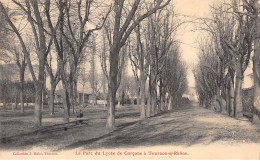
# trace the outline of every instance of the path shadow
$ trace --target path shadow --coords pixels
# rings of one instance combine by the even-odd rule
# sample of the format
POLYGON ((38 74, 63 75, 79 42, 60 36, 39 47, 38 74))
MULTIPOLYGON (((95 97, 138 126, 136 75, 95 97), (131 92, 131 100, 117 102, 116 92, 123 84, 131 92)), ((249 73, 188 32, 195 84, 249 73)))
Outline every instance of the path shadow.
MULTIPOLYGON (((123 124, 119 126, 112 132, 96 138, 76 142, 58 150, 68 150, 77 148, 82 147, 88 149, 111 148, 126 147, 147 146, 151 146, 177 143, 181 142, 181 139, 185 137, 185 133, 181 133, 180 131, 185 130, 192 130, 193 126, 191 125, 183 125, 183 120, 185 120, 185 113, 181 113, 182 109, 167 111, 163 111, 152 117, 134 122, 128 123, 123 124), (180 112, 181 119, 177 120, 173 118, 169 118, 169 114, 174 112, 180 112), (164 120, 169 119, 171 120, 164 120)), ((188 146, 192 144, 187 143, 183 143, 188 146)), ((196 142, 201 138, 197 138, 198 139, 193 141, 196 142)), ((185 106, 186 109, 192 106, 185 106)))
POLYGON ((0 139, 0 144, 2 149, 11 149, 15 148, 15 149, 19 148, 23 148, 25 146, 32 146, 37 143, 39 143, 48 139, 52 136, 53 133, 58 134, 56 133, 62 132, 60 133, 67 131, 72 130, 76 128, 80 128, 85 127, 88 125, 88 120, 78 120, 76 121, 72 121, 68 123, 56 124, 49 126, 44 126, 39 129, 33 130, 33 131, 20 134, 12 136, 4 137, 0 139), (16 146, 13 145, 15 144, 16 146))
MULTIPOLYGON (((229 140, 233 139, 231 132, 236 126, 232 128, 232 126, 228 128, 220 123, 215 123, 219 120, 214 121, 210 118, 222 118, 225 117, 212 111, 200 108, 196 103, 194 104, 185 105, 180 108, 168 111, 163 111, 149 118, 141 120, 137 120, 140 115, 139 111, 133 110, 123 111, 123 110, 116 112, 116 124, 116 128, 112 130, 109 130, 104 127, 104 118, 100 116, 95 117, 94 123, 90 123, 90 119, 84 120, 82 124, 78 125, 73 121, 66 124, 58 124, 50 126, 46 126, 39 130, 10 137, 5 138, 0 140, 4 148, 16 148, 32 147, 40 142, 44 145, 48 146, 49 141, 44 142, 44 140, 48 140, 53 137, 59 145, 55 145, 58 150, 56 151, 69 150, 81 147, 85 149, 115 148, 145 146, 170 145, 177 145, 190 146, 201 143, 204 144, 209 144, 221 140, 229 140), (85 132, 86 134, 79 139, 76 139, 72 141, 64 142, 59 144, 60 138, 66 135, 65 129, 71 131, 70 135, 76 135, 85 132), (131 121, 126 122, 124 119, 129 117, 131 121), (102 124, 100 121, 95 121, 98 119, 102 120, 102 124)), ((246 129, 242 129, 237 132, 243 133, 247 133, 246 129)), ((252 138, 251 141, 257 141, 257 138, 252 138)), ((241 140, 246 138, 240 137, 241 140)))
POLYGON ((67 150, 74 149, 80 147, 84 145, 88 145, 103 139, 111 136, 115 133, 119 132, 125 128, 134 124, 139 123, 137 122, 132 122, 128 123, 125 123, 117 127, 116 129, 109 133, 96 138, 86 140, 82 141, 79 141, 75 143, 69 145, 65 147, 58 150, 58 151, 63 150, 67 150))

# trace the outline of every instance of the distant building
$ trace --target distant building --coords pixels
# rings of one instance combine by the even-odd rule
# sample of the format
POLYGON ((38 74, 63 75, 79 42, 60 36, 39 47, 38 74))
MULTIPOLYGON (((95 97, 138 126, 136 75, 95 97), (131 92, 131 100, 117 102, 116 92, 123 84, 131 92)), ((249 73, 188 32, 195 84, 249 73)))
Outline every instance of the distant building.
MULTIPOLYGON (((0 80, 3 79, 5 79, 13 81, 19 81, 20 79, 20 73, 19 69, 17 65, 13 63, 14 64, 0 64, 0 80)), ((93 98, 92 95, 92 90, 89 82, 88 81, 85 85, 84 92, 84 101, 85 103, 89 103, 91 102, 93 98)), ((62 103, 62 97, 63 89, 62 82, 60 81, 56 88, 54 99, 54 103, 62 103)), ((79 82, 77 87, 78 91, 78 103, 81 104, 83 103, 83 89, 81 84, 79 82)), ((27 65, 25 72, 25 81, 32 80, 31 74, 27 65)), ((50 80, 49 75, 50 74, 46 73, 46 83, 45 87, 47 91, 50 90, 50 80)), ((33 65, 34 70, 37 75, 38 72, 38 65, 33 65)), ((46 95, 44 95, 44 100, 46 100, 45 103, 47 102, 47 97, 48 99, 47 92, 46 91, 46 95)))
MULTIPOLYGON (((61 88, 60 90, 56 90, 54 93, 54 102, 55 104, 59 104, 63 103, 63 99, 62 97, 64 92, 61 88)), ((85 91, 84 96, 84 103, 89 103, 92 95, 91 93, 86 93, 85 91)), ((83 104, 83 92, 78 92, 78 99, 77 103, 79 104, 83 104)))

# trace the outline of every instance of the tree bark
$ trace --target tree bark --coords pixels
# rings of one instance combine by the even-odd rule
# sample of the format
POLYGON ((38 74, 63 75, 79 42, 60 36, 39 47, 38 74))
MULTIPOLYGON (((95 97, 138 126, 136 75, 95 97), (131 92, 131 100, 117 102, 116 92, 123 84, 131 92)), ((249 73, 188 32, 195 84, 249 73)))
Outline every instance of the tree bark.
POLYGON ((49 91, 48 98, 49 102, 48 100, 49 105, 50 115, 54 115, 55 114, 54 109, 54 98, 55 86, 54 88, 52 84, 51 86, 51 90, 49 91))
POLYGON ((151 95, 151 116, 154 116, 156 113, 155 108, 156 110, 156 98, 154 94, 152 92, 151 95))
POLYGON ((14 111, 15 110, 13 98, 11 100, 12 111, 14 111))
POLYGON ((120 99, 118 99, 118 105, 120 108, 121 104, 120 99))
POLYGON ((63 94, 63 98, 62 96, 63 100, 64 112, 64 122, 67 123, 69 122, 70 113, 70 109, 69 94, 68 89, 65 88, 63 94))
POLYGON ((140 98, 140 94, 141 93, 137 94, 136 102, 137 106, 137 109, 140 110, 141 100, 140 101, 141 96, 140 98))
POLYGON ((16 96, 15 98, 15 108, 16 110, 18 106, 18 102, 16 96))
POLYGON ((165 93, 164 104, 164 110, 167 111, 168 109, 168 103, 167 99, 168 101, 168 97, 165 93))
MULTIPOLYGON (((44 83, 45 79, 44 80, 45 66, 45 59, 46 61, 44 54, 45 49, 39 51, 38 55, 39 61, 39 67, 38 80, 35 80, 35 88, 36 92, 35 101, 35 106, 34 113, 35 123, 36 127, 41 127, 42 121, 42 95, 44 87, 44 83)), ((41 42, 43 42, 42 40, 41 42)))
POLYGON ((229 93, 229 110, 230 110, 229 114, 232 118, 233 117, 235 116, 234 105, 234 84, 232 80, 229 81, 230 86, 229 93))
POLYGON ((116 97, 115 90, 112 88, 111 87, 108 91, 109 99, 109 104, 108 109, 107 120, 106 127, 109 128, 114 128, 115 126, 115 99, 116 97))
POLYGON ((169 111, 172 110, 172 96, 170 96, 168 100, 168 109, 169 111))
POLYGON ((4 111, 6 111, 6 99, 4 99, 3 104, 4 111))
POLYGON ((85 86, 83 84, 83 88, 82 101, 82 105, 84 108, 85 104, 85 99, 84 90, 85 86))
POLYGON ((121 102, 122 106, 124 106, 125 102, 125 92, 123 91, 121 99, 122 99, 121 102))
POLYGON ((148 90, 148 95, 147 106, 146 113, 146 117, 150 117, 151 115, 151 96, 150 87, 148 90))
POLYGON ((171 97, 171 108, 174 109, 176 107, 175 102, 175 95, 174 95, 172 96, 171 97))
POLYGON ((141 109, 140 118, 143 119, 145 118, 145 86, 146 80, 142 74, 140 79, 141 79, 140 93, 141 99, 141 109))
POLYGON ((242 78, 243 80, 242 67, 240 63, 238 65, 237 63, 236 69, 236 73, 235 90, 235 116, 236 118, 240 118, 243 117, 243 112, 242 95, 242 78))
POLYGON ((258 17, 256 20, 256 33, 255 46, 255 50, 253 58, 253 67, 254 85, 254 98, 253 102, 254 112, 253 119, 253 123, 260 123, 260 118, 259 120, 260 112, 260 76, 260 18, 258 15, 258 17))
POLYGON ((115 47, 114 49, 116 50, 112 50, 110 52, 110 63, 109 80, 108 91, 109 103, 107 119, 106 127, 109 128, 114 128, 115 126, 115 109, 116 93, 118 86, 118 65, 119 55, 119 51, 118 49, 117 51, 115 47))
POLYGON ((74 75, 73 84, 73 93, 72 91, 73 95, 72 94, 73 98, 72 100, 73 100, 72 106, 72 108, 73 106, 72 111, 74 115, 76 113, 77 101, 77 79, 74 75))
MULTIPOLYGON (((20 92, 20 98, 21 108, 21 112, 24 113, 24 94, 22 89, 20 92)), ((20 86, 23 88, 23 85, 20 86)))
POLYGON ((64 113, 63 117, 64 115, 63 119, 65 123, 68 123, 69 122, 70 112, 70 96, 69 91, 70 89, 68 84, 65 79, 65 78, 62 79, 63 89, 62 97, 63 101, 64 113))
POLYGON ((43 81, 43 77, 40 77, 41 73, 40 75, 41 72, 39 72, 39 77, 42 78, 42 82, 39 81, 34 84, 36 84, 35 87, 36 92, 35 99, 34 114, 35 126, 37 127, 41 127, 42 121, 42 114, 41 110, 42 104, 42 97, 43 81))
POLYGON ((29 107, 28 98, 26 100, 26 107, 28 108, 29 107))
POLYGON ((24 113, 24 76, 25 66, 23 61, 21 68, 20 69, 20 98, 21 108, 21 112, 24 113))

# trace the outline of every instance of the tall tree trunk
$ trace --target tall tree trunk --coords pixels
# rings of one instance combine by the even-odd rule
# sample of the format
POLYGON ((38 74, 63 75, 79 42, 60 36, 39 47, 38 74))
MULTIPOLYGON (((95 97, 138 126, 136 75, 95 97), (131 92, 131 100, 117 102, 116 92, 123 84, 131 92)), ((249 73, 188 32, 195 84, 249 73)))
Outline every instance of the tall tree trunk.
POLYGON ((75 114, 77 105, 77 79, 78 78, 74 77, 73 82, 73 114, 75 114))
POLYGON ((236 69, 236 73, 235 90, 235 116, 236 118, 240 118, 243 117, 243 113, 242 96, 242 78, 243 80, 242 67, 240 63, 238 65, 237 63, 236 69))
POLYGON ((106 127, 109 128, 114 128, 115 126, 115 108, 116 94, 118 86, 118 66, 119 54, 119 50, 111 50, 110 53, 110 65, 108 89, 109 105, 108 110, 106 127))
POLYGON ((84 108, 85 104, 85 99, 84 90, 85 86, 83 84, 83 88, 82 101, 82 105, 84 108))
POLYGON ((259 120, 260 112, 260 17, 259 15, 256 21, 256 36, 257 36, 255 40, 255 50, 253 58, 253 66, 254 84, 254 96, 253 105, 254 109, 253 122, 256 123, 260 123, 260 118, 259 120))
POLYGON ((176 98, 177 107, 179 108, 181 105, 180 95, 177 93, 176 98))
POLYGON ((172 107, 173 109, 177 108, 177 102, 176 97, 176 93, 175 93, 172 99, 172 107))
POLYGON ((4 111, 6 111, 6 99, 4 99, 3 104, 4 111))
POLYGON ((92 102, 91 104, 94 105, 92 106, 96 105, 96 95, 94 91, 96 90, 92 90, 92 96, 91 94, 92 102))
POLYGON ((145 86, 146 80, 143 75, 142 75, 140 79, 141 79, 140 89, 141 103, 141 109, 140 118, 143 119, 145 118, 145 86))
POLYGON ((28 108, 29 107, 28 98, 26 100, 26 107, 28 108))
POLYGON ((67 123, 69 122, 70 112, 70 106, 69 97, 69 93, 67 89, 64 89, 63 95, 63 99, 64 113, 64 122, 67 123))
POLYGON ((171 108, 174 109, 175 107, 175 95, 172 95, 171 98, 171 108))
POLYGON ((38 81, 35 81, 35 88, 36 92, 35 101, 35 106, 34 113, 35 123, 36 127, 41 127, 42 121, 42 95, 44 87, 44 83, 45 79, 44 77, 45 71, 45 60, 46 60, 44 56, 44 51, 40 51, 38 56, 39 60, 39 66, 38 81))
POLYGON ((103 97, 104 103, 104 107, 108 107, 107 106, 108 101, 107 103, 108 100, 108 95, 106 93, 106 85, 105 87, 106 83, 104 75, 102 80, 103 88, 103 97))
POLYGON ((15 98, 15 108, 16 110, 18 106, 18 102, 16 96, 15 98))
POLYGON ((166 111, 167 111, 167 100, 165 95, 164 101, 163 110, 166 111))
POLYGON ((70 88, 68 92, 69 94, 69 98, 70 104, 72 107, 72 112, 74 115, 74 86, 73 77, 70 83, 70 88))
POLYGON ((36 84, 35 87, 36 92, 34 110, 34 118, 36 127, 41 127, 42 119, 42 97, 43 81, 43 76, 42 78, 42 82, 38 81, 34 84, 36 84))
POLYGON ((108 91, 109 99, 109 104, 108 109, 107 120, 106 127, 109 128, 114 128, 115 126, 115 99, 116 97, 115 90, 110 87, 108 91))
POLYGON ((63 85, 63 94, 62 99, 63 99, 64 115, 64 122, 67 123, 69 122, 70 112, 70 100, 69 89, 70 89, 68 85, 67 85, 65 81, 62 81, 63 85))
POLYGON ((54 94, 56 87, 53 87, 55 86, 51 84, 51 88, 48 95, 48 100, 50 101, 48 101, 50 113, 50 115, 54 115, 55 114, 54 109, 54 94))
POLYGON ((121 106, 121 102, 119 98, 118 100, 118 106, 120 107, 121 106))
MULTIPOLYGON (((21 112, 24 113, 24 95, 23 90, 22 90, 20 92, 20 98, 21 108, 21 112)), ((23 85, 21 85, 21 88, 23 89, 23 85)))
POLYGON ((93 105, 97 105, 97 101, 96 92, 93 97, 93 105))
POLYGON ((156 108, 156 98, 153 92, 151 94, 151 116, 154 116, 156 114, 156 110, 155 112, 156 108))
POLYGON ((231 88, 226 88, 226 95, 225 93, 226 97, 225 100, 226 98, 226 112, 229 116, 230 112, 230 102, 229 89, 231 88))
POLYGON ((170 97, 168 99, 168 109, 169 111, 172 110, 172 96, 170 94, 170 97))
POLYGON ((232 80, 229 81, 230 86, 229 93, 229 108, 230 110, 229 114, 232 118, 233 117, 235 116, 234 105, 234 84, 232 80))
POLYGON ((138 94, 136 99, 137 105, 137 109, 140 110, 141 102, 140 97, 141 99, 140 95, 140 91, 139 94, 138 94))
POLYGON ((14 101, 12 97, 11 101, 12 111, 16 110, 15 109, 14 105, 14 101))
POLYGON ((158 105, 159 103, 158 108, 159 113, 162 109, 163 111, 162 105, 163 107, 162 94, 163 96, 162 91, 162 79, 160 76, 160 80, 159 91, 159 101, 158 105))
POLYGON ((96 87, 97 89, 96 84, 96 79, 95 75, 96 77, 95 66, 95 58, 96 48, 95 37, 94 39, 94 44, 92 49, 91 64, 91 72, 92 78, 91 82, 92 90, 92 104, 93 106, 97 104, 96 97, 96 87))
POLYGON ((24 69, 22 69, 26 67, 22 67, 20 70, 20 98, 21 108, 21 112, 25 113, 24 112, 24 69))
POLYGON ((125 103, 125 93, 124 90, 121 98, 121 103, 123 107, 125 103))
MULTIPOLYGON (((149 89, 148 89, 148 100, 147 101, 146 117, 150 117, 151 116, 151 92, 150 92, 150 87, 149 87, 149 89)), ((149 85, 150 86, 150 85, 149 85)))

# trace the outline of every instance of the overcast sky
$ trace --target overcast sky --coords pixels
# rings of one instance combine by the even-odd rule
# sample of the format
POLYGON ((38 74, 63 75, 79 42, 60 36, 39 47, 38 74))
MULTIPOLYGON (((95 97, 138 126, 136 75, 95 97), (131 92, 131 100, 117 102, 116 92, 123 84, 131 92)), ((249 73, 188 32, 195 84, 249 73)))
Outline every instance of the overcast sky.
MULTIPOLYGON (((191 24, 186 25, 182 27, 178 34, 178 41, 180 41, 180 45, 182 54, 182 58, 190 67, 195 63, 197 62, 197 57, 198 51, 197 47, 198 47, 197 41, 200 34, 199 32, 194 32, 194 26, 195 25, 191 24)), ((209 9, 210 4, 212 4, 214 0, 173 0, 172 4, 174 4, 176 13, 186 15, 190 17, 195 19, 196 18, 205 17, 209 16, 209 9)), ((188 74, 188 85, 194 87, 195 83, 193 75, 189 67, 188 74)), ((3 2, 7 3, 7 0, 3 0, 3 2)))
MULTIPOLYGON (((194 32, 194 24, 190 24, 186 26, 180 31, 178 39, 181 43, 180 44, 182 53, 182 57, 185 62, 191 67, 195 62, 195 64, 197 63, 198 47, 198 39, 201 32, 194 32)), ((210 6, 214 1, 215 0, 173 0, 174 3, 176 7, 176 11, 181 14, 189 16, 195 19, 196 18, 206 17, 209 16, 209 12, 210 6)), ((189 67, 188 74, 188 82, 189 86, 195 87, 195 82, 194 77, 189 67)))

